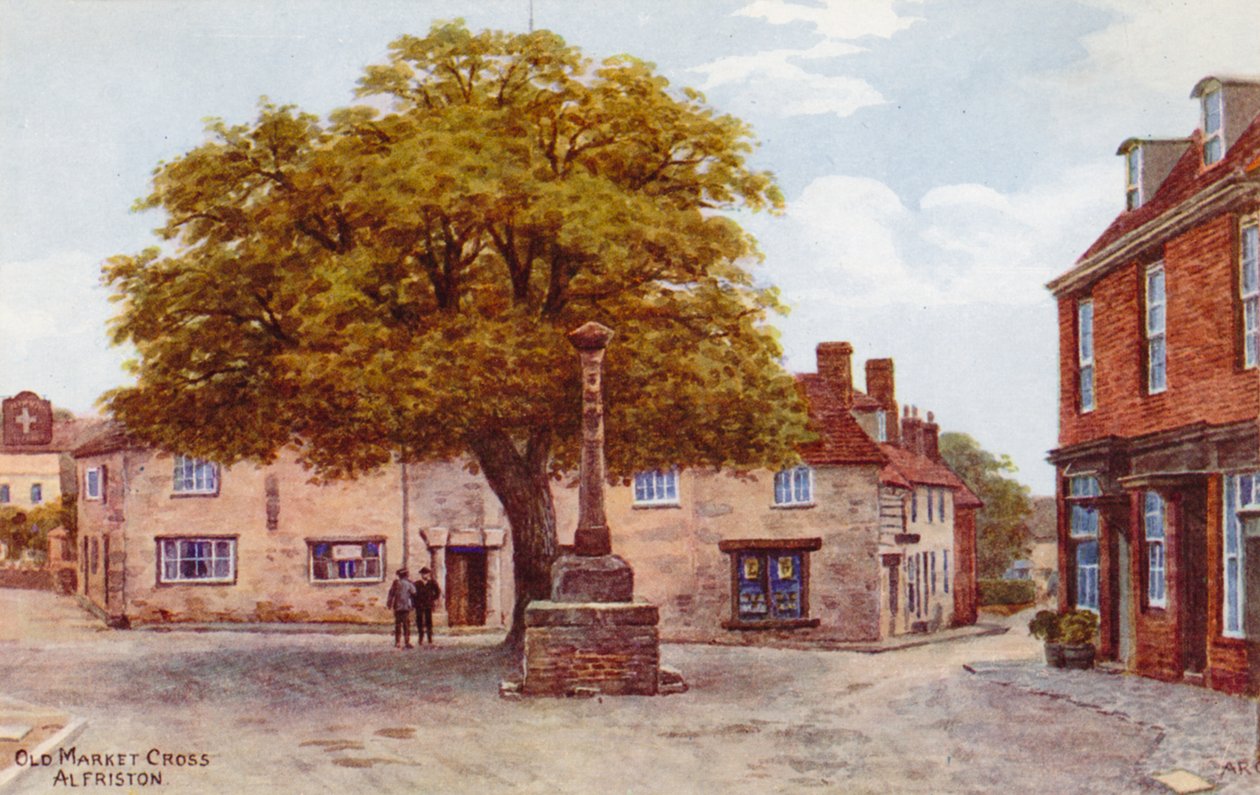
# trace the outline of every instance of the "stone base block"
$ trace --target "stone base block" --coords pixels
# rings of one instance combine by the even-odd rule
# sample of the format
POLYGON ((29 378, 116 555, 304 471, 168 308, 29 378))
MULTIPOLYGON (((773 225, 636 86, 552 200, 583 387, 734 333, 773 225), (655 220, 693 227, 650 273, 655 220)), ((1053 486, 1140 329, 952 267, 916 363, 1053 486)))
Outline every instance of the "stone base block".
POLYGON ((623 558, 615 555, 589 556, 572 555, 559 558, 554 562, 552 569, 552 601, 572 603, 629 603, 633 597, 633 571, 623 558))
POLYGON ((527 695, 566 696, 596 692, 609 695, 656 695, 658 690, 660 660, 657 624, 659 617, 656 606, 640 601, 618 603, 560 603, 553 601, 532 602, 526 610, 526 620, 523 692, 527 695))

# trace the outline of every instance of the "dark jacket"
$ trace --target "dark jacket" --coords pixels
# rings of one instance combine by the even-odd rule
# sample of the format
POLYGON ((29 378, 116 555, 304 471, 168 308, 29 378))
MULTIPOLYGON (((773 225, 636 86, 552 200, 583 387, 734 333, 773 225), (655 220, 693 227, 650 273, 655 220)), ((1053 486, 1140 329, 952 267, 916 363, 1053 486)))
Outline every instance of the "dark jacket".
POLYGON ((441 591, 435 580, 429 580, 428 582, 418 581, 415 584, 414 605, 416 609, 432 609, 434 605, 441 596, 441 591))

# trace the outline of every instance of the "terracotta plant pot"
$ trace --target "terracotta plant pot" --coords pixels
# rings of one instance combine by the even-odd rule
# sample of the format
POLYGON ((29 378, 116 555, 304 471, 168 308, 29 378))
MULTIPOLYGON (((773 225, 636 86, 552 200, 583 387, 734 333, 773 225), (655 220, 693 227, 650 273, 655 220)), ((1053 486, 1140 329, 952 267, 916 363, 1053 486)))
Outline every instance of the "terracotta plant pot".
POLYGON ((1091 644, 1074 644, 1062 646, 1062 652, 1065 668, 1079 670, 1086 670, 1093 667, 1095 656, 1095 647, 1091 644))
POLYGON ((1047 665, 1056 668, 1063 668, 1065 664, 1064 649, 1063 644, 1046 641, 1044 647, 1045 660, 1047 665))

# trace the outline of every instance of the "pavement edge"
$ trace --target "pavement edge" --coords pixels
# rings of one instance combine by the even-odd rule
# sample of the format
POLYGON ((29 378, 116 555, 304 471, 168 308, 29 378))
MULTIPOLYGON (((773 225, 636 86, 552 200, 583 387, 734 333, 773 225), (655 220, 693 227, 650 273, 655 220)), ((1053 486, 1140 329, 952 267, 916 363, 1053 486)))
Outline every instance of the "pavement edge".
MULTIPOLYGON (((72 717, 68 723, 58 732, 30 751, 32 757, 37 757, 49 752, 66 741, 74 737, 88 724, 85 718, 72 717)), ((26 766, 20 766, 15 763, 0 770, 0 789, 17 780, 20 775, 33 768, 26 766)))

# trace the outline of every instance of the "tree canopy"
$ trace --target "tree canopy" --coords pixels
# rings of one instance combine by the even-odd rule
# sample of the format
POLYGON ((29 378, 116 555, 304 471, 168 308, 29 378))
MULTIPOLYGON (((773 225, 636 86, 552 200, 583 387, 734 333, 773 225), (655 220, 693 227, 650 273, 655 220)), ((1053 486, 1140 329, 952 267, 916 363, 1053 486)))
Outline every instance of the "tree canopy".
POLYGON ((1018 469, 1007 455, 996 455, 982 448, 974 438, 964 433, 945 433, 940 436, 940 452, 946 462, 985 504, 977 516, 977 574, 984 579, 1001 577, 1015 560, 1023 558, 1029 554, 1029 535, 1027 523, 1033 511, 1028 487, 1005 475, 1018 469))
POLYGON ((469 457, 504 503, 514 533, 519 601, 541 595, 555 544, 548 476, 577 465, 580 395, 576 357, 564 335, 589 319, 617 332, 606 359, 607 458, 610 477, 665 464, 747 468, 785 463, 806 434, 803 408, 768 317, 783 310, 775 289, 758 286, 748 266, 759 256, 755 243, 727 211, 779 209, 783 200, 770 174, 747 165, 755 142, 743 121, 715 112, 695 90, 674 90, 649 64, 625 55, 595 63, 552 33, 471 32, 461 22, 436 24, 424 37, 402 36, 390 45, 388 63, 367 68, 356 89, 364 103, 332 112, 326 119, 264 101, 253 123, 210 122, 207 142, 155 170, 152 193, 136 207, 164 212, 160 246, 109 260, 104 276, 122 307, 112 326, 113 341, 135 345, 137 383, 107 394, 108 408, 144 441, 227 464, 246 459, 267 461, 289 447, 322 478, 353 477, 392 461, 469 457))

